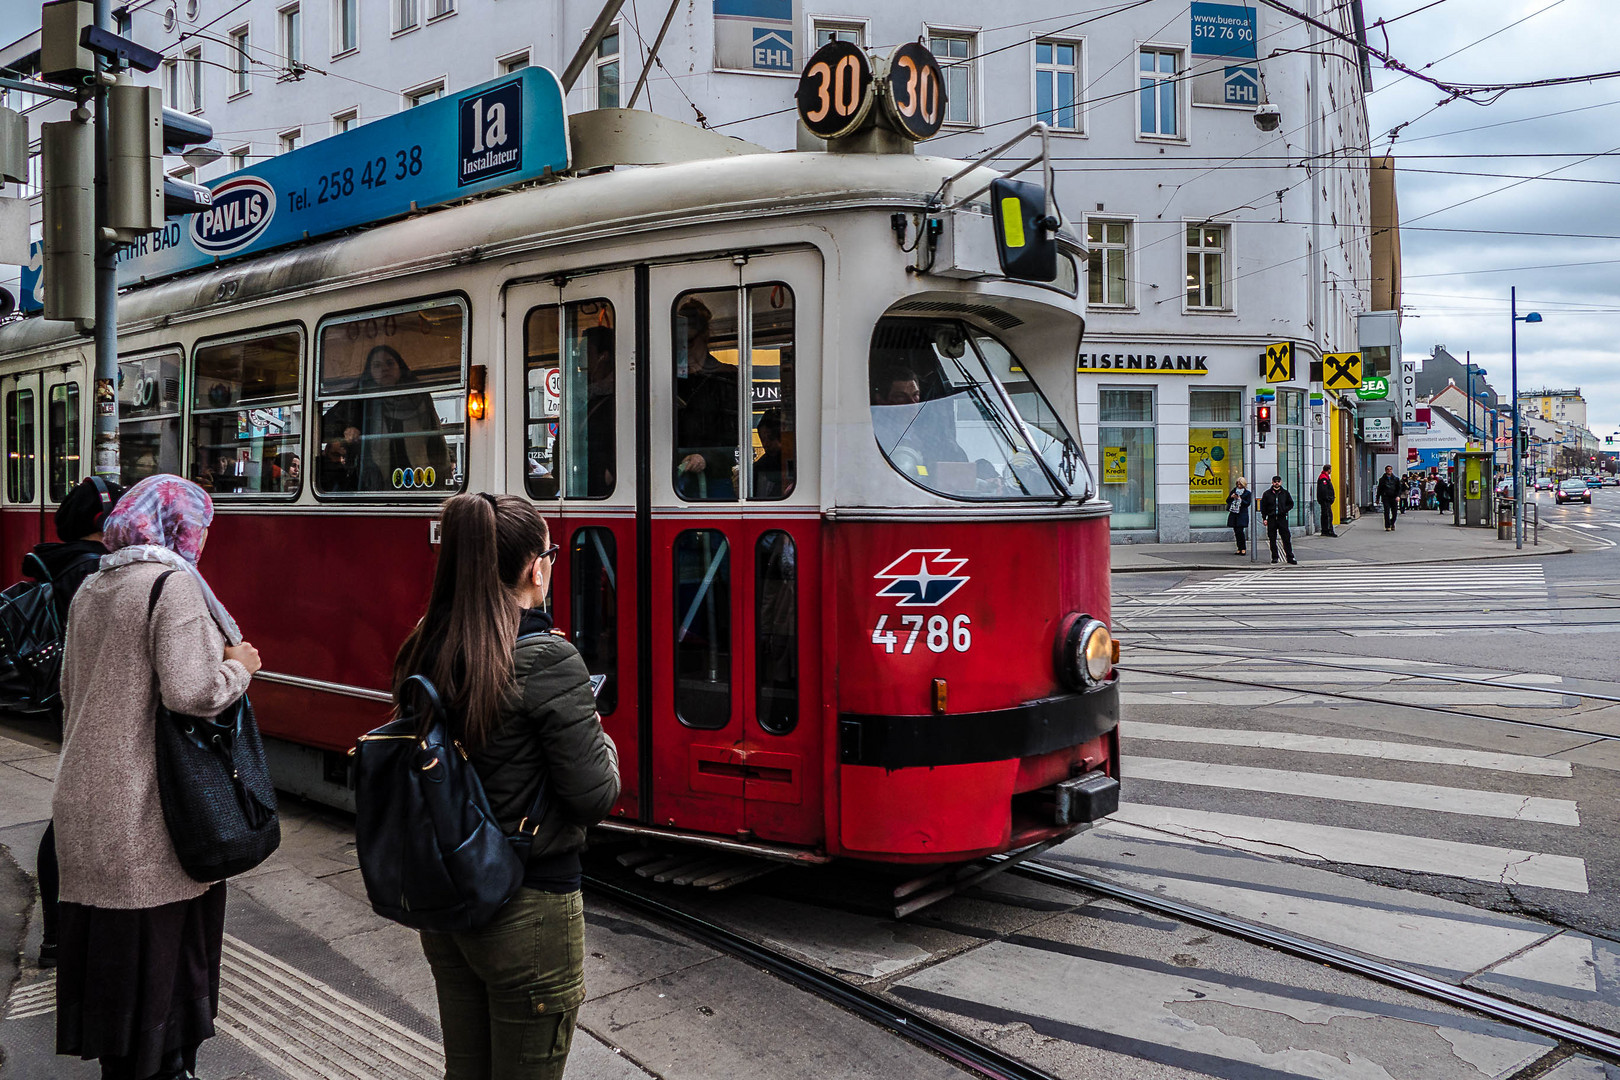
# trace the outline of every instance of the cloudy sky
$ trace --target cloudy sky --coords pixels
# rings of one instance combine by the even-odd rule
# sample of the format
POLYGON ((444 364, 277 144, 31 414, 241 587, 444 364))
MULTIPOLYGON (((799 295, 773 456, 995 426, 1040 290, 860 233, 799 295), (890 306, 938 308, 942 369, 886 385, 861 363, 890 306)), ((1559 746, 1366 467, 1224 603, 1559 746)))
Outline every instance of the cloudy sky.
MULTIPOLYGON (((1407 359, 1426 357, 1439 342, 1460 359, 1468 349, 1503 395, 1509 393, 1509 287, 1519 287, 1519 312, 1539 311, 1546 321, 1519 327, 1519 389, 1579 386, 1589 403, 1589 425, 1601 436, 1620 429, 1620 161, 1620 78, 1555 88, 1515 90, 1484 107, 1461 100, 1436 108, 1444 92, 1374 64, 1374 91, 1367 100, 1375 152, 1389 146, 1389 132, 1403 123, 1393 147, 1403 167, 1398 182, 1404 264, 1403 348, 1407 359)), ((1401 19, 1428 0, 1365 0, 1367 21, 1387 20, 1389 51, 1413 67, 1432 62, 1429 73, 1446 81, 1493 84, 1620 69, 1620 5, 1611 0, 1449 0, 1401 19)), ((1383 46, 1385 29, 1368 28, 1373 43, 1383 46)))

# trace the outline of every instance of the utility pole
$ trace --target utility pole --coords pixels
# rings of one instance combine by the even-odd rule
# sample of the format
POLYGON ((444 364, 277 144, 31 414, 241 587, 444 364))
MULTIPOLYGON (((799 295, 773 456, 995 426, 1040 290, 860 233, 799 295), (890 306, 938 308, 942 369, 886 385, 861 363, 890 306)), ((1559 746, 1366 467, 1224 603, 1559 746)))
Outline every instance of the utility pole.
MULTIPOLYGON (((111 130, 109 85, 122 62, 100 53, 96 54, 94 172, 95 240, 95 370, 93 395, 95 423, 92 445, 93 472, 108 482, 117 482, 121 474, 117 406, 118 347, 117 340, 118 305, 116 272, 118 246, 107 225, 111 130)), ((112 32, 111 0, 94 0, 94 26, 101 31, 112 32)))

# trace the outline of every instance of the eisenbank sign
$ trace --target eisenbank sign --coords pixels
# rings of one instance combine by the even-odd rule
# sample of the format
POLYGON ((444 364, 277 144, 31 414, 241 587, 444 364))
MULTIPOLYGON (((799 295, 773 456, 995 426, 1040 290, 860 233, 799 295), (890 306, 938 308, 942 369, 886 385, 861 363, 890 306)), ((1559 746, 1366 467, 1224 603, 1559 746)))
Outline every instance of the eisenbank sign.
POLYGON ((417 210, 567 169, 570 159, 562 92, 556 76, 544 68, 530 67, 457 94, 389 116, 248 167, 209 183, 213 198, 209 209, 172 222, 121 248, 118 261, 119 285, 133 284, 404 215, 417 210))
POLYGON ((1080 353, 1077 369, 1078 373, 1115 373, 1122 372, 1197 375, 1207 374, 1207 355, 1196 355, 1161 353, 1080 353))

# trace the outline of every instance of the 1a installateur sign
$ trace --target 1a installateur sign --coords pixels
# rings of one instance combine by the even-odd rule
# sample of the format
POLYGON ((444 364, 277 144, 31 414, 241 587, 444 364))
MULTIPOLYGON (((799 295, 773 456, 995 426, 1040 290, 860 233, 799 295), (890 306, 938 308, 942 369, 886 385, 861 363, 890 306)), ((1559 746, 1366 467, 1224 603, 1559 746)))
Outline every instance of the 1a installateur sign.
POLYGON ((127 285, 379 221, 568 169, 570 154, 562 91, 555 74, 544 68, 530 67, 457 94, 392 115, 253 165, 209 183, 214 198, 210 209, 174 220, 120 250, 118 284, 127 285))

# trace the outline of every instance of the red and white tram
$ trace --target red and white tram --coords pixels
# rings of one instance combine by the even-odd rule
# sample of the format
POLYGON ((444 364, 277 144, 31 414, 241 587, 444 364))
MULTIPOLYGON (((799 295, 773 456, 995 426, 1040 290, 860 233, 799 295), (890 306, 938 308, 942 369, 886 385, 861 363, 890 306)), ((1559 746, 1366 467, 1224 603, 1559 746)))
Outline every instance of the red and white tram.
MULTIPOLYGON (((543 510, 561 547, 552 596, 557 621, 599 675, 602 720, 620 748, 625 790, 608 826, 795 857, 941 864, 1057 837, 1108 808, 1118 778, 1117 689, 1109 650, 1109 523, 1076 442, 1075 360, 1083 329, 1074 243, 1065 233, 1056 284, 934 272, 896 239, 934 214, 941 182, 963 164, 909 153, 737 155, 586 175, 513 191, 130 290, 121 298, 119 411, 124 479, 170 470, 210 486, 218 509, 204 569, 266 661, 252 694, 283 787, 341 804, 349 800, 347 749, 388 715, 390 660, 423 606, 435 552, 435 507, 462 488, 527 495, 543 510)), ((52 507, 81 475, 91 428, 92 343, 67 324, 31 319, 0 325, 0 394, 6 467, 0 501, 0 564, 10 567, 51 532, 52 507)))

